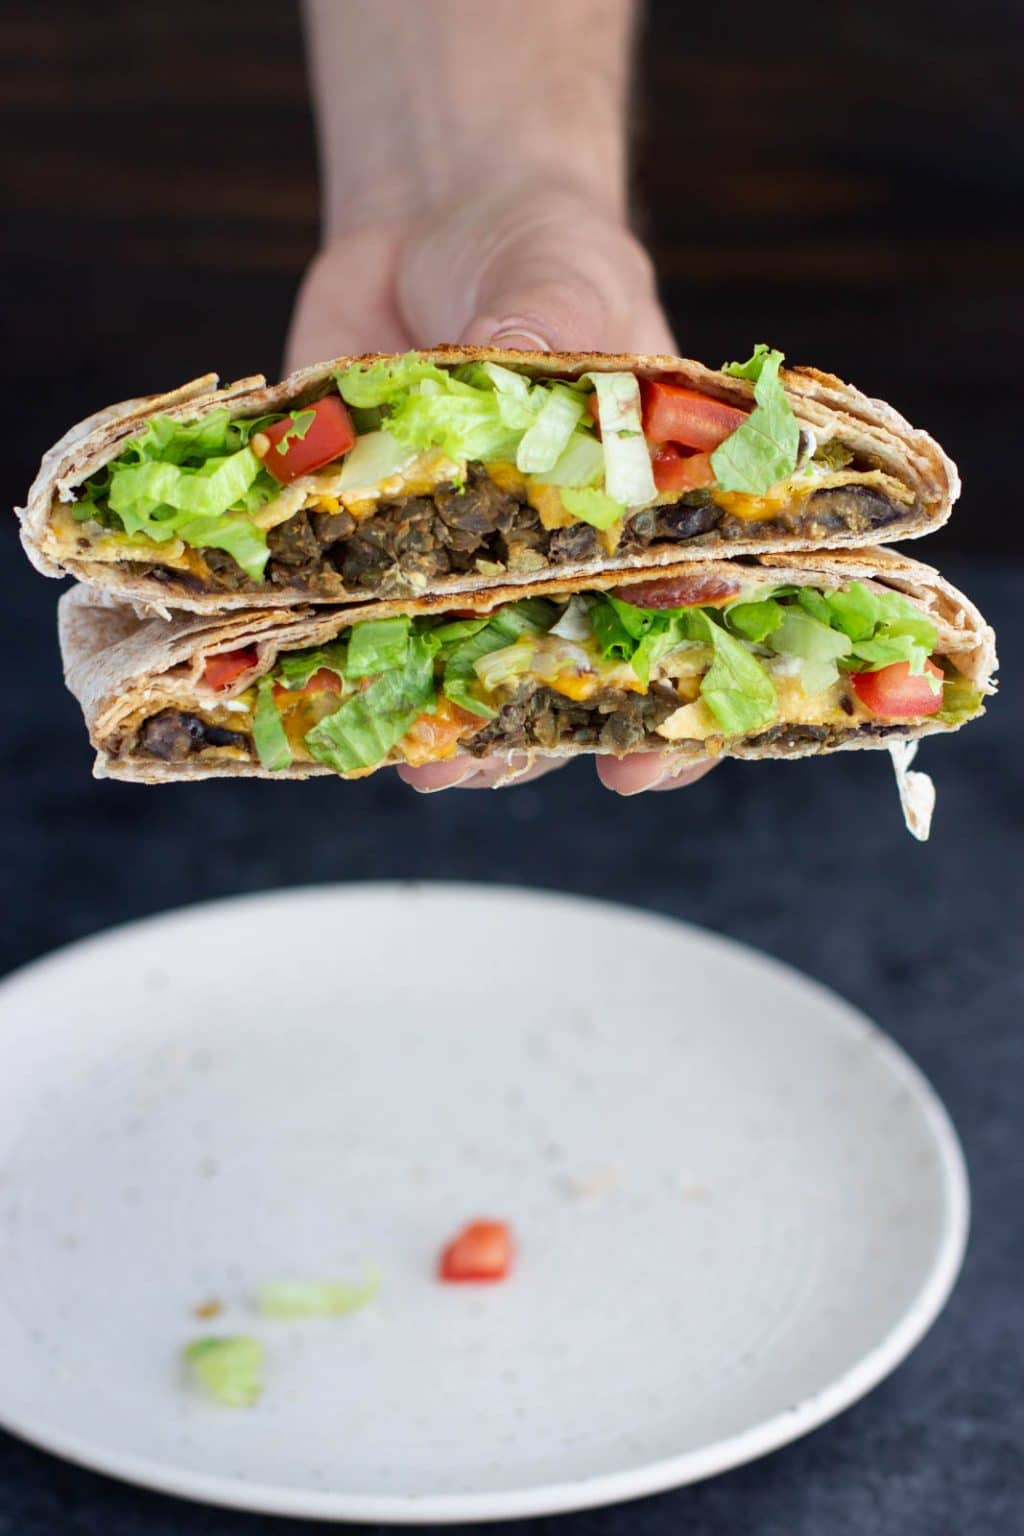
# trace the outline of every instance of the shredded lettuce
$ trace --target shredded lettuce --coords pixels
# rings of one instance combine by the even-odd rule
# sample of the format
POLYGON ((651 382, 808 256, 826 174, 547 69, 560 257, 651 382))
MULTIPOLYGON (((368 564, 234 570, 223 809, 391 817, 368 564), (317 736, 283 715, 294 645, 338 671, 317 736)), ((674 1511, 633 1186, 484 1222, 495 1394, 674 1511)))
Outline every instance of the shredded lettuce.
POLYGON ((356 408, 372 408, 391 404, 424 380, 430 380, 443 387, 448 376, 437 366, 411 353, 392 361, 386 359, 367 364, 355 364, 334 376, 339 392, 345 402, 356 408))
POLYGON ((650 451, 643 433, 641 398, 638 379, 630 372, 592 373, 585 377, 593 384, 598 400, 598 412, 605 463, 605 490, 609 498, 626 506, 641 506, 653 500, 657 494, 651 464, 650 451))
POLYGON ((285 728, 273 696, 274 683, 271 677, 263 677, 258 686, 257 703, 253 718, 253 739, 259 760, 263 767, 275 772, 290 766, 293 758, 285 728))
POLYGON ((584 412, 583 398, 579 392, 555 383, 545 391, 546 397, 534 420, 524 433, 519 443, 516 456, 516 466, 523 474, 541 474, 554 468, 566 449, 584 412))
POLYGON ((240 513, 253 511, 277 495, 281 487, 262 466, 248 445, 253 432, 283 418, 278 414, 247 422, 232 421, 224 408, 196 422, 182 423, 161 415, 152 418, 138 437, 126 444, 117 458, 85 482, 73 515, 79 520, 91 518, 130 535, 144 535, 158 544, 176 538, 195 548, 219 548, 229 553, 253 580, 260 581, 269 555, 266 534, 240 513))
POLYGON ((264 1346, 259 1339, 243 1335, 197 1338, 184 1347, 183 1358, 195 1381, 206 1394, 223 1405, 234 1407, 252 1406, 260 1399, 263 1389, 264 1346))
POLYGON ((405 665, 381 674, 362 691, 350 697, 333 713, 328 715, 306 734, 305 741, 313 757, 339 772, 351 772, 373 767, 383 762, 420 715, 435 709, 434 663, 439 644, 429 632, 410 635, 405 665))
POLYGON ((740 426, 712 452, 710 462, 720 489, 761 496, 794 472, 797 463, 799 444, 799 428, 778 374, 784 354, 759 343, 747 363, 724 363, 722 372, 754 381, 755 409, 740 426))
POLYGON ((476 365, 470 370, 446 371, 409 353, 400 359, 354 366, 337 376, 339 390, 346 402, 359 407, 382 407, 386 413, 384 426, 394 439, 417 452, 438 449, 457 462, 472 459, 515 459, 519 441, 541 411, 549 391, 541 386, 532 386, 525 377, 493 364, 476 365))
POLYGON ((667 654, 689 643, 708 644, 712 649, 712 662, 700 685, 700 692, 726 734, 742 734, 759 729, 774 720, 778 706, 772 681, 763 665, 742 641, 726 631, 716 611, 698 608, 654 610, 637 607, 609 594, 598 595, 589 615, 604 656, 629 661, 640 679, 647 684, 652 666, 667 654))
POLYGON ((345 675, 348 679, 356 680, 405 666, 409 653, 411 621, 406 615, 392 618, 355 623, 350 629, 345 675))
POLYGON ((602 445, 593 434, 580 430, 574 430, 564 450, 551 467, 533 477, 540 484, 574 488, 587 488, 596 486, 603 481, 605 461, 602 445))
POLYGON ((319 1282, 288 1280, 264 1283, 259 1289, 258 1298, 259 1310, 266 1316, 277 1318, 303 1318, 345 1315, 365 1306, 377 1296, 380 1286, 380 1272, 375 1266, 367 1266, 362 1282, 319 1282))

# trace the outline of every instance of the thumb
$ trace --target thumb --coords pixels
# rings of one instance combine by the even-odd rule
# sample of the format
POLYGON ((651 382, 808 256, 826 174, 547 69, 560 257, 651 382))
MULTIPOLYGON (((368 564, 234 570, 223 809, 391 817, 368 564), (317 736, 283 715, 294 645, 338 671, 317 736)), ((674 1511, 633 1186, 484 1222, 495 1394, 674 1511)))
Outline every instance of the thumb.
POLYGON ((578 195, 562 190, 514 189, 444 211, 406 250, 399 286, 399 300, 411 331, 427 342, 451 340, 533 350, 672 350, 671 336, 657 302, 649 257, 629 231, 578 195))

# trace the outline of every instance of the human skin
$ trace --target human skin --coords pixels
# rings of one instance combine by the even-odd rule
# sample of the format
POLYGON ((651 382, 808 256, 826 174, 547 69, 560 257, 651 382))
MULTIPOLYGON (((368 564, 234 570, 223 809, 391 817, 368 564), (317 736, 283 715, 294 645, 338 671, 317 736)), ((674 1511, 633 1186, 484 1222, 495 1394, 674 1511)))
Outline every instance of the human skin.
MULTIPOLYGON (((317 116, 323 198, 323 246, 305 275, 291 324, 287 363, 289 369, 332 356, 425 347, 455 341, 534 350, 675 352, 675 343, 658 299, 650 257, 629 229, 626 190, 626 115, 635 13, 630 0, 342 0, 306 0, 308 55, 317 116)), ((522 768, 498 759, 458 760, 397 771, 419 791, 525 782, 560 765, 523 760, 522 768)), ((622 795, 690 783, 708 766, 682 768, 670 754, 595 759, 601 782, 622 795)))

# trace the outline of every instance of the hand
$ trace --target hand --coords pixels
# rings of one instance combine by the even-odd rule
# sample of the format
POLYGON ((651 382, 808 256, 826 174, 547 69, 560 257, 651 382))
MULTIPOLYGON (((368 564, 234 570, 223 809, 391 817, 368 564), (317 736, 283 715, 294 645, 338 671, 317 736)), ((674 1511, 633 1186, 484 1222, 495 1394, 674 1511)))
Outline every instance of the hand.
MULTIPOLYGON (((535 182, 467 191, 438 210, 407 219, 382 220, 337 234, 314 261, 303 283, 288 342, 288 368, 330 357, 425 347, 451 340, 531 350, 675 351, 673 338, 658 301, 649 256, 621 221, 580 190, 559 182, 535 182)), ((492 787, 535 778, 561 765, 558 760, 531 761, 522 753, 516 763, 494 758, 450 761, 398 771, 404 781, 425 792, 451 787, 492 787)), ((711 764, 681 769, 671 753, 597 759, 597 772, 606 787, 626 795, 650 788, 674 788, 700 777, 711 764)))

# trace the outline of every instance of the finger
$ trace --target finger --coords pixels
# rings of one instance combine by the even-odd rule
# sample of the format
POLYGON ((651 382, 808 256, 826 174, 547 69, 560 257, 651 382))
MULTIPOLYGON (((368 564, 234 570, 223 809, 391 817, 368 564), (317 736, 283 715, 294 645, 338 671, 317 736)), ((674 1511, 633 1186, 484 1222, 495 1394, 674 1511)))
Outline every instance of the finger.
POLYGON ((504 757, 491 757, 471 760, 457 759, 416 767, 401 764, 397 770, 399 778, 421 793, 432 793, 455 787, 478 789, 500 788, 532 781, 563 765, 561 760, 550 758, 536 758, 531 753, 510 753, 504 757))
POLYGON ((709 759, 694 763, 691 759, 683 760, 671 753, 637 753, 620 758, 598 757, 596 764, 598 776, 605 787, 622 796, 626 797, 654 789, 676 788, 691 784, 706 774, 715 764, 709 759))

